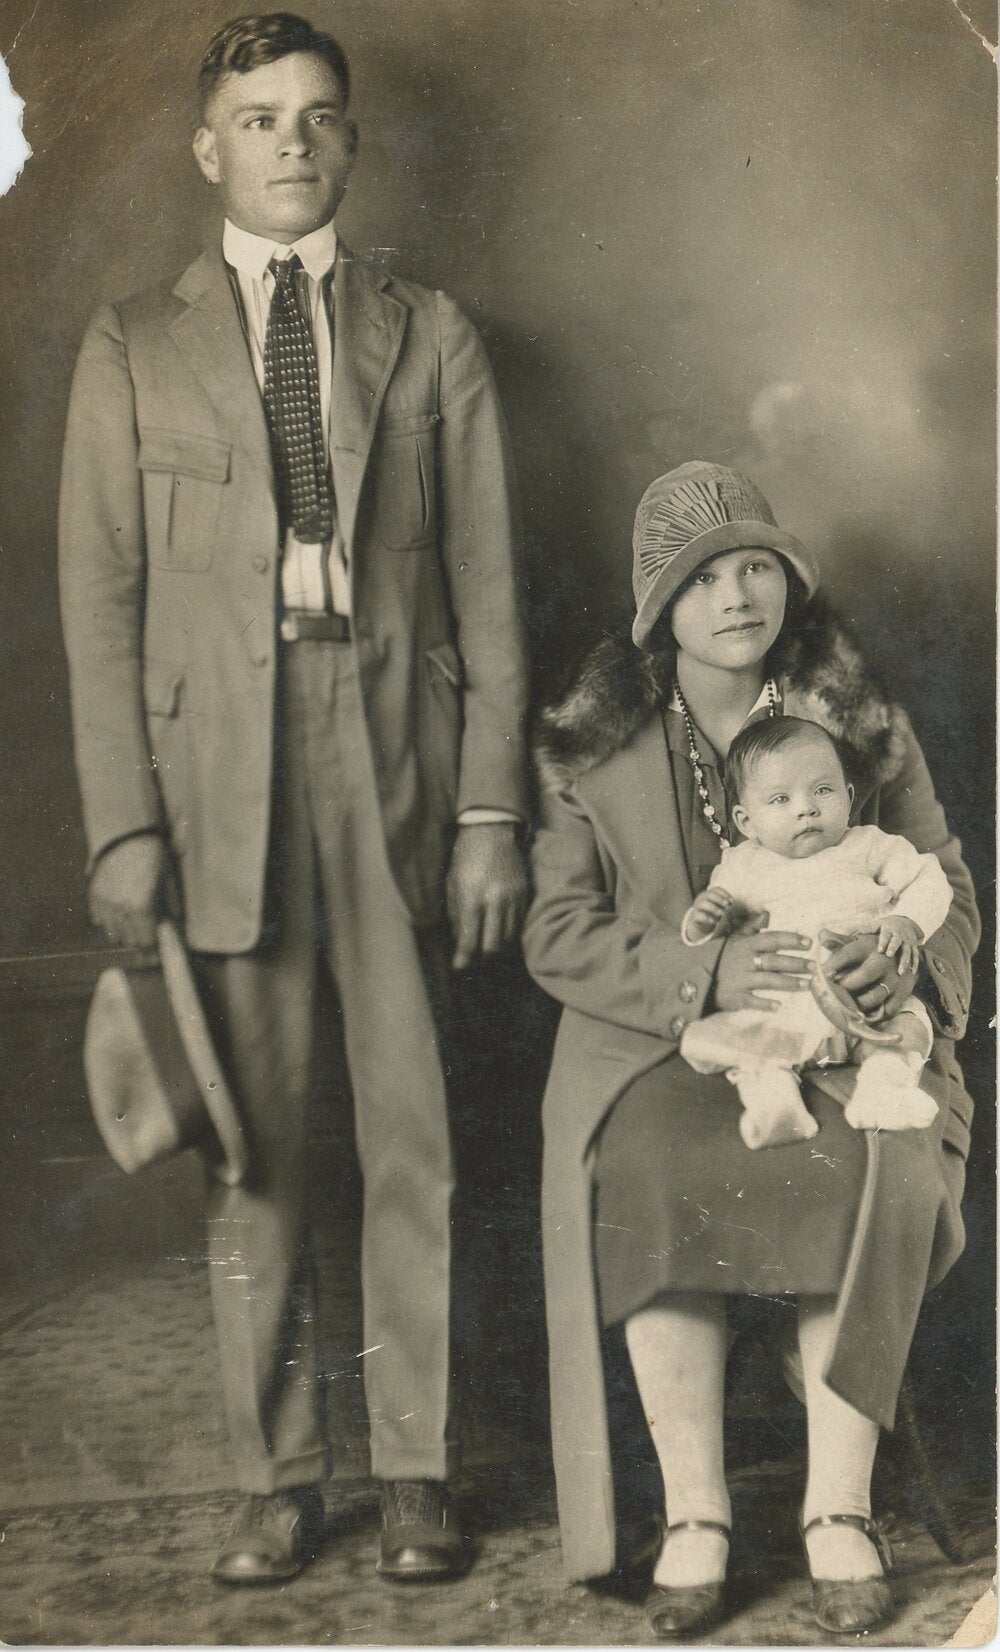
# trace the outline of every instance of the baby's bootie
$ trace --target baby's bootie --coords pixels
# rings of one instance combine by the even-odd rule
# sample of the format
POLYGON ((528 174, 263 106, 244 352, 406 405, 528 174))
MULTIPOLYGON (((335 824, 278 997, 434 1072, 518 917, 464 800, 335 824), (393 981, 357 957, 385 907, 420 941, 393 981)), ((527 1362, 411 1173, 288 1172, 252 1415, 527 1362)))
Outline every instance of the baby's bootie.
POLYGON ((752 1149, 777 1146, 811 1138, 816 1135, 819 1127, 804 1105, 795 1073, 783 1068, 767 1068, 751 1072, 731 1071, 726 1075, 737 1088, 743 1111, 739 1126, 741 1136, 747 1146, 752 1149))
POLYGON ((924 1064, 920 1056, 897 1051, 879 1050, 867 1057, 861 1064, 852 1097, 845 1111, 846 1122, 853 1128, 894 1131, 926 1128, 937 1115, 938 1107, 933 1098, 919 1087, 917 1080, 924 1064))

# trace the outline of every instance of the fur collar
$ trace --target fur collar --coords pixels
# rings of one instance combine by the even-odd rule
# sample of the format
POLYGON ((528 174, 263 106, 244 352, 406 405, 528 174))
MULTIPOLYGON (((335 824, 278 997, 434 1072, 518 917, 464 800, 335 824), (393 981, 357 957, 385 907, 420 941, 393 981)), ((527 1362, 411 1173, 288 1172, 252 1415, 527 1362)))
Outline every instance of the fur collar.
MULTIPOLYGON (((839 742, 852 778, 862 796, 896 776, 902 764, 906 729, 905 713, 888 698, 847 625, 816 598, 808 611, 808 621, 781 644, 781 660, 772 660, 772 670, 781 683, 787 712, 822 724, 839 742)), ((536 733, 536 755, 542 784, 563 785, 588 773, 628 745, 650 717, 669 701, 673 663, 671 654, 643 653, 633 645, 628 624, 602 638, 585 657, 567 690, 542 710, 536 733)))

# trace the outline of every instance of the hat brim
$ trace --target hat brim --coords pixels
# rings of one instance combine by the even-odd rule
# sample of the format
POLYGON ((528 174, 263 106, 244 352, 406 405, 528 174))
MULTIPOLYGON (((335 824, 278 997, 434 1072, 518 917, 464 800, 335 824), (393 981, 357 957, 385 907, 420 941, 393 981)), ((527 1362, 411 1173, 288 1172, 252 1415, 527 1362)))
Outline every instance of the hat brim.
POLYGON ((746 519, 716 525, 690 541, 654 578, 639 605, 632 630, 633 642, 643 649, 660 615, 681 586, 702 563, 714 556, 733 550, 748 548, 769 549, 785 557, 799 576, 810 598, 819 586, 819 568, 814 554, 796 538, 771 524, 746 519))
POLYGON ((239 1185, 245 1178, 249 1163, 248 1151, 235 1104, 210 1035, 186 950, 173 923, 165 920, 157 925, 157 938, 164 979, 179 1036, 210 1120, 222 1149, 223 1159, 212 1168, 218 1179, 231 1186, 239 1185))

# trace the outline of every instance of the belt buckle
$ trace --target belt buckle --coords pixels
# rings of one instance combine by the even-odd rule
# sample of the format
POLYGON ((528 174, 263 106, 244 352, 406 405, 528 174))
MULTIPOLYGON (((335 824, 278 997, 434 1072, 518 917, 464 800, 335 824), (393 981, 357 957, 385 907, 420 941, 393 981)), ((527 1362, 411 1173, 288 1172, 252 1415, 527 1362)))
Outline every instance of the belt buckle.
POLYGON ((305 640, 321 642, 349 642, 351 638, 350 622, 347 616, 335 613, 292 610, 282 616, 279 627, 279 633, 283 641, 290 642, 305 640))

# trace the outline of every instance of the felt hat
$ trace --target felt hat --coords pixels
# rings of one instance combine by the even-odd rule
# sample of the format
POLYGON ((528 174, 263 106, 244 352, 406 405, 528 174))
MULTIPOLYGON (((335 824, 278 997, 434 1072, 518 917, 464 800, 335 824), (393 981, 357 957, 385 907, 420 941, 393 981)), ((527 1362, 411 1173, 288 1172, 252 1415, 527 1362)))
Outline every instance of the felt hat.
POLYGON ((174 925, 163 920, 156 931, 160 966, 110 966, 100 974, 90 1006, 84 1038, 84 1068, 92 1114, 106 1146, 119 1167, 130 1173, 190 1146, 203 1151, 215 1176, 229 1186, 242 1182, 248 1168, 248 1153, 238 1114, 210 1035, 187 953, 174 925))
POLYGON ((637 609, 632 638, 637 646, 646 647, 657 619, 685 581, 706 560, 721 553, 744 548, 768 548, 788 559, 811 598, 819 584, 819 568, 814 554, 798 540, 778 527, 767 499, 749 479, 729 468, 702 461, 690 461, 656 479, 647 489, 637 508, 633 536, 633 585, 637 609))

